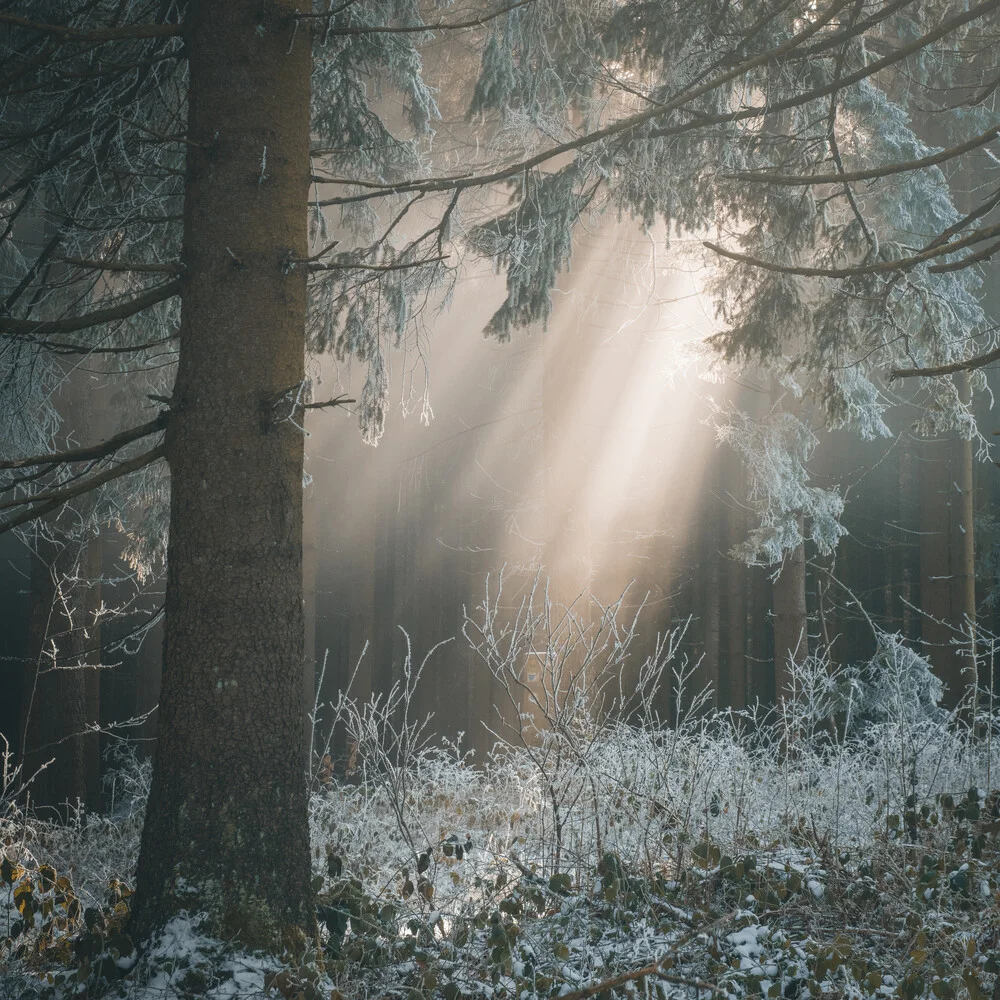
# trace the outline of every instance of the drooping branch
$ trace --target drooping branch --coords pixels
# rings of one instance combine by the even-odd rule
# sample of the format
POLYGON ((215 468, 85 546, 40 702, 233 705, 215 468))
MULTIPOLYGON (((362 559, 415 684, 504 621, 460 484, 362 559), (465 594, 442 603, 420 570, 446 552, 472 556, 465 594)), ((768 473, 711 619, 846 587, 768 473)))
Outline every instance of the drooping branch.
POLYGON ((897 369, 890 372, 888 377, 890 381, 897 379, 913 377, 935 377, 972 371, 983 367, 996 361, 1000 361, 1000 347, 993 350, 969 359, 938 366, 923 368, 897 369))
POLYGON ((721 175, 726 179, 759 183, 769 183, 787 186, 807 186, 871 180, 920 169, 945 162, 982 146, 1000 136, 1000 126, 996 126, 965 142, 922 158, 890 164, 875 168, 827 174, 801 175, 760 172, 737 172, 721 175))
POLYGON ((17 469, 38 466, 47 466, 97 460, 113 454, 130 443, 163 430, 166 426, 168 418, 168 411, 163 411, 154 420, 119 433, 96 445, 54 453, 4 461, 0 461, 0 470, 17 469))
MULTIPOLYGON (((0 535, 22 525, 52 512, 71 500, 110 482, 139 470, 149 465, 165 456, 166 448, 163 443, 148 451, 125 461, 94 476, 80 480, 63 489, 52 490, 47 493, 26 497, 14 503, 18 506, 26 506, 30 509, 0 522, 0 535)), ((8 508, 15 505, 8 503, 2 506, 8 508)))
POLYGON ((983 249, 960 259, 956 261, 935 265, 927 269, 932 273, 945 273, 960 270, 989 259, 1000 251, 1000 241, 996 241, 983 249))
MULTIPOLYGON (((895 260, 883 260, 864 265, 836 268, 785 265, 729 250, 709 241, 704 241, 704 246, 723 257, 771 272, 806 277, 823 277, 839 279, 865 275, 901 272, 909 270, 929 260, 944 256, 975 243, 1000 236, 1000 223, 974 231, 961 239, 942 245, 937 245, 913 255, 895 260)), ((998 245, 994 243, 987 249, 958 261, 939 265, 928 269, 934 272, 957 270, 967 266, 996 252, 998 245)))
POLYGON ((86 314, 54 320, 35 321, 19 319, 0 318, 0 335, 19 337, 29 337, 71 333, 109 322, 126 319, 179 293, 181 286, 179 279, 155 287, 136 297, 86 314))
MULTIPOLYGON (((317 205, 327 207, 368 200, 390 193, 457 191, 484 186, 517 176, 558 157, 607 139, 626 134, 710 92, 753 69, 779 59, 819 31, 853 0, 836 0, 829 9, 784 43, 739 64, 669 101, 659 103, 654 107, 611 123, 605 127, 551 147, 521 161, 484 174, 467 173, 440 178, 405 181, 390 185, 342 179, 330 183, 354 184, 371 190, 363 194, 318 200, 317 205)), ((708 124, 717 124, 740 119, 730 114, 700 120, 698 127, 708 124)), ((744 109, 753 112, 745 117, 758 117, 762 109, 744 109)), ((1000 7, 1000 0, 990 0, 991 5, 1000 7)))

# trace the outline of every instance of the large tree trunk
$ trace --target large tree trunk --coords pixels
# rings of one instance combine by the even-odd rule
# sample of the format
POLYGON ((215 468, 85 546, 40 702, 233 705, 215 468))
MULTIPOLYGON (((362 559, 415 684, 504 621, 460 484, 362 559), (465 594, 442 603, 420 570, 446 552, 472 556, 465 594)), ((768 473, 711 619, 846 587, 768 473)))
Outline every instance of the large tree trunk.
POLYGON ((312 927, 303 708, 302 507, 303 414, 292 410, 303 378, 307 269, 289 262, 307 256, 306 213, 309 174, 310 37, 288 16, 307 4, 293 0, 232 0, 190 5, 185 30, 190 76, 180 358, 166 444, 171 473, 171 510, 160 731, 139 861, 133 931, 140 938, 153 932, 181 909, 207 912, 210 932, 249 947, 299 943, 312 927))

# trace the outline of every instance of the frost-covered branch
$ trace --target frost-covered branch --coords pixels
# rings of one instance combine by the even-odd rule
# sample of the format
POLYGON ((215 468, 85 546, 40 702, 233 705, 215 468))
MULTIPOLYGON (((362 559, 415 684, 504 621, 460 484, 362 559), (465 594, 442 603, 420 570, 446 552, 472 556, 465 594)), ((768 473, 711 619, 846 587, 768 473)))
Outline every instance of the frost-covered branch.
POLYGON ((54 511, 76 497, 92 492, 102 486, 142 469, 165 456, 165 445, 161 444, 149 451, 124 461, 119 464, 87 478, 83 478, 71 485, 0 504, 0 510, 18 506, 28 507, 25 511, 0 521, 0 535, 54 511))
POLYGON ((36 320, 0 318, 0 336, 27 338, 43 337, 48 334, 62 334, 76 332, 104 324, 127 319, 153 306, 177 295, 181 287, 180 281, 176 280, 155 287, 137 296, 79 315, 50 320, 36 320))
POLYGON ((163 430, 166 426, 168 414, 165 410, 153 420, 147 423, 117 434, 97 445, 48 454, 4 461, 0 461, 0 470, 14 469, 98 460, 110 456, 128 444, 163 430))
POLYGON ((965 142, 918 159, 893 163, 867 169, 824 174, 795 175, 772 172, 736 172, 725 175, 726 179, 791 186, 808 186, 872 180, 933 166, 947 162, 988 143, 1000 136, 1000 126, 995 126, 965 142))

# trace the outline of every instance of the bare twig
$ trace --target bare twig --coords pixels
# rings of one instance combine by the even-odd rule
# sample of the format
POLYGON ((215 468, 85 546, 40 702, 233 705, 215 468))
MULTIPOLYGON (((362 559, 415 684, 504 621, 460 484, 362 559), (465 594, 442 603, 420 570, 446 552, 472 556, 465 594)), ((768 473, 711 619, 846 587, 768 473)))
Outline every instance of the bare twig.
POLYGON ((356 399, 347 397, 345 393, 338 396, 322 402, 314 402, 303 404, 302 409, 320 409, 341 406, 345 406, 356 402, 356 399))

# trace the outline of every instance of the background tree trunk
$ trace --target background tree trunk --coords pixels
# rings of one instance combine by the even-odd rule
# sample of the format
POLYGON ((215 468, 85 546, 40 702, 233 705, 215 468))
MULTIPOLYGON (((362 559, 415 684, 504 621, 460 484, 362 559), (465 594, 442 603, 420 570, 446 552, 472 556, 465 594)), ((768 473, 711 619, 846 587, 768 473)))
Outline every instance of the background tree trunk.
MULTIPOLYGON (((723 636, 728 692, 728 704, 735 709, 744 709, 749 703, 748 695, 746 643, 746 613, 748 593, 751 585, 751 571, 739 560, 729 557, 724 562, 726 628, 723 636)), ((741 462, 730 462, 726 482, 729 488, 725 500, 725 533, 728 549, 744 541, 746 530, 743 506, 744 494, 741 462)))
POLYGON ((806 566, 804 545, 800 544, 785 555, 780 574, 773 585, 775 702, 791 694, 791 662, 801 662, 808 654, 808 626, 806 600, 806 566))
POLYGON ((310 37, 289 15, 307 5, 288 0, 237 0, 224 4, 191 4, 184 29, 190 72, 180 359, 166 444, 171 473, 171 511, 160 732, 139 860, 133 931, 141 940, 183 909, 207 912, 210 932, 245 946, 268 948, 300 943, 312 927, 303 719, 302 494, 303 437, 294 407, 303 378, 307 271, 288 262, 307 256, 306 211, 309 179, 310 37))
POLYGON ((697 674, 696 689, 711 688, 711 694, 705 709, 712 710, 721 705, 720 692, 721 671, 720 667, 721 637, 720 625, 721 619, 719 529, 722 513, 718 498, 718 466, 706 480, 711 492, 706 504, 707 517, 703 521, 701 532, 701 569, 704 660, 697 674))
MULTIPOLYGON (((950 540, 952 556, 951 619, 968 640, 955 648, 960 696, 970 695, 975 700, 978 679, 973 647, 976 619, 974 506, 975 502, 973 445, 970 439, 959 438, 951 454, 954 494, 951 511, 950 540)), ((971 400, 971 390, 968 376, 963 373, 956 377, 962 400, 967 405, 971 400)))
POLYGON ((934 669, 945 685, 944 705, 955 708, 977 680, 974 661, 960 642, 961 637, 975 621, 974 535, 973 522, 973 459, 971 443, 952 433, 941 438, 923 442, 921 449, 920 488, 920 588, 921 636, 934 669))

